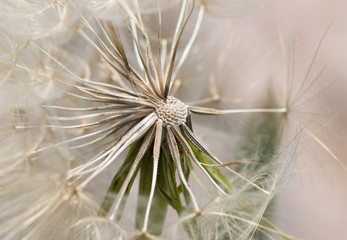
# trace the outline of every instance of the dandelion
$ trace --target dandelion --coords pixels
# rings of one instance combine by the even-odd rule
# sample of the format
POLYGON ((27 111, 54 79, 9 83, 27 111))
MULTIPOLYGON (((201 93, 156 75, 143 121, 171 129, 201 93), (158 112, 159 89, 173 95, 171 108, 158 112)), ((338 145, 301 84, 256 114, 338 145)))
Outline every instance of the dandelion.
MULTIPOLYGON (((1 109, 1 120, 4 124, 0 142, 12 136, 10 143, 1 148, 2 160, 0 198, 3 198, 0 236, 6 239, 123 239, 131 237, 149 239, 250 239, 257 229, 264 234, 272 231, 288 238, 263 215, 268 204, 290 172, 300 134, 296 133, 293 141, 281 142, 281 120, 288 110, 288 105, 278 107, 271 95, 263 99, 263 107, 231 108, 216 108, 212 104, 223 106, 226 95, 217 89, 218 84, 225 87, 217 74, 218 68, 228 63, 227 48, 220 47, 220 51, 210 51, 208 37, 224 29, 204 29, 210 18, 240 15, 261 9, 264 5, 246 1, 153 1, 88 1, 77 1, 36 2, 16 1, 29 9, 19 17, 7 13, 9 21, 19 23, 24 22, 28 28, 25 32, 16 33, 6 26, 2 37, 2 85, 12 89, 9 95, 25 93, 5 110, 1 109), (237 155, 229 151, 225 159, 220 158, 199 136, 195 130, 196 122, 231 116, 251 115, 249 129, 242 129, 245 135, 238 138, 237 155), (170 224, 165 224, 168 215, 173 215, 172 210, 177 213, 170 224), (206 49, 197 43, 206 39, 206 49), (19 208, 12 208, 7 205, 13 201, 19 208), (205 95, 204 83, 210 87, 205 95), (32 204, 26 210, 25 200, 32 204), (40 19, 50 19, 45 25, 40 19), (186 71, 197 73, 198 79, 192 74, 186 71), (30 21, 24 21, 25 16, 29 16, 30 21), (32 102, 28 107, 26 101, 32 102)), ((6 12, 19 6, 14 3, 2 3, 6 12)), ((245 83, 246 91, 252 86, 245 83)), ((217 125, 212 131, 220 132, 217 125)))

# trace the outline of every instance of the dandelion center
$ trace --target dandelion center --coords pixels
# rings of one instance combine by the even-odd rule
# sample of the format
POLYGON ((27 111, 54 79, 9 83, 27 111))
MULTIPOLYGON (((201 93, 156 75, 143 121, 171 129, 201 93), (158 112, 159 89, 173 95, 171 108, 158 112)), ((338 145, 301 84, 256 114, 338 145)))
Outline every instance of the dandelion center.
POLYGON ((170 96, 168 97, 167 97, 166 101, 160 101, 157 105, 156 110, 157 116, 161 119, 167 124, 173 124, 180 125, 185 123, 188 113, 188 108, 183 102, 176 98, 171 96, 170 96))

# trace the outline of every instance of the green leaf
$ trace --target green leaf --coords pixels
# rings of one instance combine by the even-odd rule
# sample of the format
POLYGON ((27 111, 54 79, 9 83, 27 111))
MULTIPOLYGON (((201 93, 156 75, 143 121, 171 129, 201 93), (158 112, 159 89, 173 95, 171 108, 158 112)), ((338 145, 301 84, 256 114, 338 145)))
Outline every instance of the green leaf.
MULTIPOLYGON (((114 197, 120 190, 130 170, 139 151, 140 147, 142 143, 142 140, 139 140, 139 141, 133 144, 129 150, 129 151, 126 158, 114 177, 109 187, 106 195, 103 201, 99 210, 98 215, 102 216, 106 216, 112 206, 112 205, 114 201, 114 197)), ((120 219, 122 210, 124 208, 124 204, 126 201, 127 196, 130 190, 139 169, 140 168, 137 168, 127 188, 126 193, 123 199, 121 208, 120 209, 119 213, 121 213, 116 217, 120 219)))
POLYGON ((146 209, 149 196, 151 187, 152 173, 153 164, 151 151, 148 151, 144 156, 142 160, 140 172, 139 186, 138 199, 136 215, 136 228, 141 229, 143 225, 146 209))
POLYGON ((160 190, 163 195, 168 201, 169 204, 176 210, 179 215, 183 212, 183 208, 181 201, 180 196, 181 191, 180 191, 178 186, 177 185, 175 174, 176 170, 176 167, 166 146, 164 145, 163 145, 161 150, 162 150, 160 157, 159 166, 159 170, 158 183, 160 190))
MULTIPOLYGON (((225 176, 219 169, 218 167, 214 166, 201 165, 204 167, 204 168, 212 178, 224 191, 229 192, 231 191, 232 186, 228 179, 225 176)), ((204 153, 197 148, 187 139, 186 139, 194 153, 199 162, 210 165, 215 165, 215 163, 204 153)))

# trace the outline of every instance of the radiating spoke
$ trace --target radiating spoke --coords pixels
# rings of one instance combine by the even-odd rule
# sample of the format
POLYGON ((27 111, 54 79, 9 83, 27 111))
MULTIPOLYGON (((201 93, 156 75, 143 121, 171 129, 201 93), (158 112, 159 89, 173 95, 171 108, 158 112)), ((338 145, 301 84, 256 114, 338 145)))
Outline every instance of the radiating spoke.
POLYGON ((185 139, 180 132, 180 131, 177 126, 172 126, 173 131, 175 135, 178 139, 179 141, 182 145, 184 149, 184 150, 187 154, 199 167, 209 179, 214 186, 223 194, 226 196, 228 196, 228 195, 214 180, 202 165, 198 159, 196 157, 194 153, 190 147, 188 143, 185 139))
POLYGON ((189 18, 192 13, 194 6, 194 2, 193 0, 193 5, 188 14, 188 16, 186 16, 186 12, 188 7, 188 2, 187 0, 183 0, 182 6, 180 12, 173 39, 171 47, 169 60, 167 68, 166 67, 164 82, 165 80, 165 90, 164 97, 166 98, 168 95, 170 91, 171 80, 173 71, 174 64, 176 57, 179 42, 186 24, 187 23, 189 18))
POLYGON ((161 119, 158 119, 156 126, 156 130, 155 137, 153 152, 153 168, 152 177, 151 188, 149 197, 145 214, 144 222, 142 230, 143 232, 147 232, 149 216, 152 203, 156 184, 158 171, 158 165, 160 152, 162 133, 163 123, 161 119))
POLYGON ((128 131, 127 132, 116 145, 107 157, 103 162, 103 163, 93 168, 94 169, 92 174, 78 186, 80 189, 84 188, 89 182, 91 180, 108 166, 127 148, 132 144, 139 139, 147 132, 157 119, 156 115, 153 113, 151 114, 150 114, 142 120, 136 125, 128 131))
POLYGON ((200 212, 200 209, 198 205, 194 195, 185 178, 185 176, 181 166, 180 159, 180 155, 176 140, 175 139, 174 135, 172 132, 170 124, 168 127, 167 125, 168 140, 167 138, 169 147, 172 157, 175 162, 179 176, 180 176, 181 181, 185 187, 189 194, 192 201, 193 207, 195 211, 196 212, 200 212))
MULTIPOLYGON (((113 111, 111 112, 103 112, 90 114, 84 115, 79 115, 70 117, 52 116, 47 117, 47 119, 52 120, 68 121, 72 121, 76 120, 92 118, 98 117, 100 118, 105 117, 109 115, 117 115, 120 113, 117 111, 113 111)), ((125 112, 126 114, 130 112, 131 114, 135 113, 131 110, 125 110, 125 112)), ((123 111, 122 112, 123 114, 123 111)))
POLYGON ((109 215, 109 219, 112 221, 116 218, 120 205, 129 183, 134 174, 136 169, 142 158, 148 149, 153 140, 154 136, 154 132, 155 130, 153 127, 152 129, 146 136, 143 143, 142 144, 136 157, 132 166, 127 175, 126 179, 125 179, 117 197, 117 202, 115 203, 113 208, 109 215))
POLYGON ((287 108, 264 108, 244 109, 238 109, 220 110, 212 108, 208 108, 193 106, 189 106, 189 110, 194 113, 198 114, 213 115, 223 115, 228 114, 247 113, 285 113, 287 112, 287 108))
POLYGON ((204 16, 205 8, 204 4, 201 4, 199 9, 198 18, 197 18, 195 26, 188 43, 185 48, 179 61, 172 75, 170 87, 170 90, 176 79, 178 73, 180 69, 187 57, 189 53, 196 38, 198 32, 200 28, 203 16, 204 16))
POLYGON ((232 169, 227 166, 210 152, 202 143, 202 142, 197 139, 193 133, 186 125, 182 125, 182 127, 185 133, 188 138, 192 143, 197 148, 204 153, 213 160, 219 164, 224 165, 226 169, 230 172, 231 172, 259 190, 263 192, 268 195, 270 194, 269 192, 263 189, 246 178, 239 174, 239 173, 232 169))
POLYGON ((61 106, 51 105, 43 105, 44 108, 56 109, 60 110, 73 111, 95 111, 106 110, 119 109, 126 108, 129 106, 122 104, 109 104, 109 105, 94 107, 85 107, 77 108, 61 106))
MULTIPOLYGON (((107 118, 97 121, 89 123, 84 124, 70 125, 65 126, 57 125, 45 125, 44 127, 52 128, 63 129, 88 128, 102 125, 108 123, 112 122, 130 115, 131 114, 126 114, 122 115, 120 112, 118 115, 111 116, 107 118)), ((138 116, 142 116, 146 115, 151 112, 153 111, 151 110, 147 110, 149 111, 141 111, 136 115, 138 116)), ((18 126, 19 129, 22 126, 18 126)), ((136 116, 135 114, 134 116, 136 116)))

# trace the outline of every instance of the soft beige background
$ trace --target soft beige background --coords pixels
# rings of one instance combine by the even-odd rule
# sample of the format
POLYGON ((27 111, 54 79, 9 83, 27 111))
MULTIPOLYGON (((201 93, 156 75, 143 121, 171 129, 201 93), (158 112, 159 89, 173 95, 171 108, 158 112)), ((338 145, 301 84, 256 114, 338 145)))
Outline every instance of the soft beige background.
MULTIPOLYGON (((300 239, 313 240, 347 240, 347 172, 318 144, 313 141, 301 156, 296 166, 296 170, 292 179, 277 197, 277 212, 276 217, 278 226, 287 233, 300 239)), ((304 41, 315 46, 330 23, 332 23, 330 30, 325 38, 320 51, 320 60, 325 61, 340 79, 320 96, 317 102, 317 106, 328 107, 337 113, 319 136, 342 162, 347 166, 347 73, 347 0, 292 0, 290 1, 276 1, 274 9, 280 19, 289 24, 304 41)))

